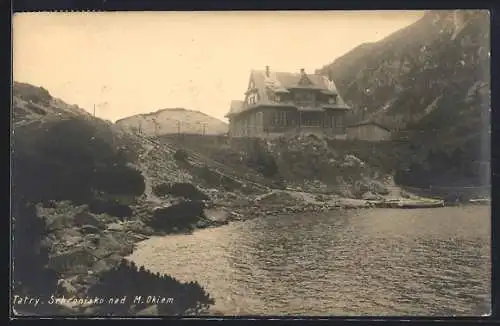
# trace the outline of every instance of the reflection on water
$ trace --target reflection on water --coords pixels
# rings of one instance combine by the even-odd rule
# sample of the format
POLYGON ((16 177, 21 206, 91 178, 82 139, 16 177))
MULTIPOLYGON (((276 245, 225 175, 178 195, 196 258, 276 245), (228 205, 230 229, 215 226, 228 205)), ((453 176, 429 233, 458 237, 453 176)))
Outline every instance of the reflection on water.
POLYGON ((476 207, 408 210, 386 209, 329 212, 319 215, 302 215, 271 217, 235 223, 223 227, 198 231, 193 234, 152 238, 142 243, 130 258, 152 270, 167 273, 183 281, 198 281, 217 300, 214 309, 228 315, 448 315, 477 315, 489 313, 490 279, 490 208, 476 207))

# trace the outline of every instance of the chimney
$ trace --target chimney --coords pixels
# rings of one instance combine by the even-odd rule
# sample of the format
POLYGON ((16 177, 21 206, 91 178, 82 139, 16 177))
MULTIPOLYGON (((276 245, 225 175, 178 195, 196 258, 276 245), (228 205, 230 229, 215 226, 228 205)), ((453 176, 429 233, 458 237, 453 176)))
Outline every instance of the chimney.
POLYGON ((328 72, 328 79, 329 81, 333 81, 333 73, 332 69, 329 69, 328 72))
POLYGON ((270 67, 268 66, 264 67, 266 68, 266 76, 269 77, 270 77, 270 67))

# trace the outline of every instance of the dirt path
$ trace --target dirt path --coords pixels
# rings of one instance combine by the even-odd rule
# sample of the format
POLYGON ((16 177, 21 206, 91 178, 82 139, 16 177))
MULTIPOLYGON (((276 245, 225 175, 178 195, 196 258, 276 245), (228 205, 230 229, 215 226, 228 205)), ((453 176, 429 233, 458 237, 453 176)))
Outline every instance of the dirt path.
POLYGON ((139 163, 139 167, 138 167, 144 179, 145 185, 145 189, 144 193, 146 201, 155 204, 161 204, 162 200, 155 195, 153 191, 152 183, 151 179, 147 173, 146 174, 147 168, 144 163, 143 163, 145 159, 149 154, 155 147, 154 145, 147 144, 146 150, 141 156, 141 163, 139 163))
MULTIPOLYGON (((202 167, 206 165, 216 173, 220 175, 228 178, 241 184, 247 184, 262 190, 269 190, 273 188, 263 184, 260 180, 252 180, 247 177, 235 172, 233 168, 209 158, 208 157, 190 149, 186 148, 182 148, 182 149, 188 153, 188 160, 191 165, 199 167, 202 167)), ((165 143, 155 140, 148 139, 151 143, 168 149, 169 151, 174 152, 180 148, 180 147, 175 144, 169 143, 165 143)))

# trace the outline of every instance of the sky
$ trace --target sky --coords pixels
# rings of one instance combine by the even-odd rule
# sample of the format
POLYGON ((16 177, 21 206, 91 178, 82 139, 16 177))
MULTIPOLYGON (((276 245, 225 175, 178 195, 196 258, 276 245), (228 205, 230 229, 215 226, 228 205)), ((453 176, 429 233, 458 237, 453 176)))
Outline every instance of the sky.
POLYGON ((54 96, 70 104, 77 104, 91 113, 95 105, 97 116, 112 121, 135 114, 152 112, 164 108, 182 108, 198 110, 224 121, 231 100, 242 100, 248 84, 250 70, 255 69, 265 70, 265 65, 276 71, 299 72, 302 67, 310 74, 363 43, 377 41, 414 22, 423 15, 423 11, 312 11, 262 12, 170 12, 16 13, 13 18, 13 80, 45 87, 54 96))

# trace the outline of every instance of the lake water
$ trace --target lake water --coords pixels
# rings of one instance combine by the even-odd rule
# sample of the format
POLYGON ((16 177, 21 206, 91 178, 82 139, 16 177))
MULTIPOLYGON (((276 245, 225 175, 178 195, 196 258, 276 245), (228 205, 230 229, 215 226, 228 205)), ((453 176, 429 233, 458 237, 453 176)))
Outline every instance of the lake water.
POLYGON ((469 206, 409 210, 387 209, 372 209, 337 211, 319 214, 276 216, 232 223, 222 227, 197 231, 193 234, 151 238, 141 243, 130 259, 154 272, 166 273, 182 281, 198 281, 216 301, 213 310, 228 315, 320 315, 324 316, 369 315, 423 316, 478 315, 489 313, 491 275, 490 246, 490 206, 469 206))

